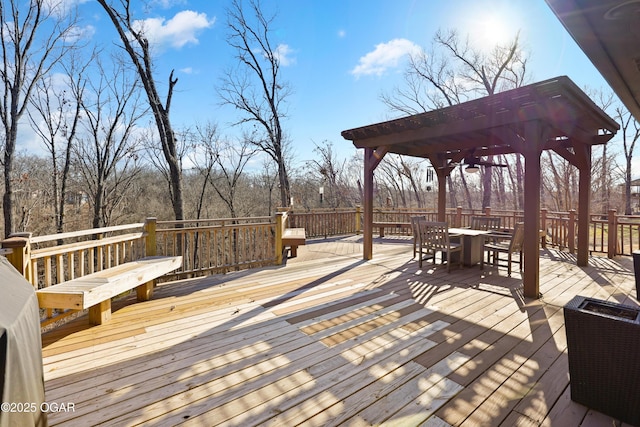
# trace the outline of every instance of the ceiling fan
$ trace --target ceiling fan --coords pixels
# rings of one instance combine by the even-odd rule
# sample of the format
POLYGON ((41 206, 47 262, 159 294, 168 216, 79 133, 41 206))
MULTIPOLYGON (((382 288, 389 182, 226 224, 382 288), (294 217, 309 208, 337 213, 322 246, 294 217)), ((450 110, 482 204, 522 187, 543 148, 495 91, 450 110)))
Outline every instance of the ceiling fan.
POLYGON ((480 166, 489 167, 506 167, 509 165, 505 164, 496 163, 481 159, 481 155, 474 154, 473 150, 467 153, 464 157, 461 156, 456 159, 451 159, 449 163, 445 166, 442 166, 441 169, 448 168, 453 168, 460 165, 466 165, 465 169, 467 172, 474 173, 478 171, 480 166), (461 158, 463 160, 457 160, 461 158))
POLYGON ((478 172, 479 166, 490 167, 506 167, 509 165, 505 164, 495 163, 487 161, 482 160, 478 157, 469 156, 465 158, 463 164, 467 165, 465 169, 468 172, 473 173, 478 172))

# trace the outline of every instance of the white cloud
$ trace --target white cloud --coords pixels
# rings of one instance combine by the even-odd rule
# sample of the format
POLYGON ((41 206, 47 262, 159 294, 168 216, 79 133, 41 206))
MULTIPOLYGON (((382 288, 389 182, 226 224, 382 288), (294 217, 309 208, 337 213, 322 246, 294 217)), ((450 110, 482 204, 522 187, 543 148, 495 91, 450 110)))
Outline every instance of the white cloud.
POLYGON ((297 61, 290 56, 295 52, 286 44, 279 44, 273 54, 280 64, 285 67, 293 64, 297 61))
POLYGON ((191 67, 186 67, 179 70, 180 71, 185 74, 193 74, 194 72, 193 68, 191 67))
POLYGON ((149 41, 157 47, 169 45, 175 48, 180 48, 187 44, 199 44, 197 34, 202 30, 210 27, 214 24, 215 18, 210 21, 205 13, 199 13, 189 10, 185 10, 177 13, 174 17, 168 20, 164 18, 151 18, 134 22, 134 28, 138 31, 142 30, 149 41))
POLYGON ((385 43, 381 43, 376 45, 375 49, 359 59, 359 64, 350 72, 357 77, 365 75, 382 75, 389 69, 398 67, 402 58, 407 55, 416 53, 421 49, 418 45, 406 39, 395 39, 385 43))
POLYGON ((71 27, 68 32, 64 37, 67 42, 74 42, 82 40, 87 40, 92 38, 96 32, 96 28, 91 25, 87 25, 83 27, 75 26, 71 27))
POLYGON ((342 29, 338 30, 337 34, 339 38, 343 38, 346 37, 346 31, 342 29))

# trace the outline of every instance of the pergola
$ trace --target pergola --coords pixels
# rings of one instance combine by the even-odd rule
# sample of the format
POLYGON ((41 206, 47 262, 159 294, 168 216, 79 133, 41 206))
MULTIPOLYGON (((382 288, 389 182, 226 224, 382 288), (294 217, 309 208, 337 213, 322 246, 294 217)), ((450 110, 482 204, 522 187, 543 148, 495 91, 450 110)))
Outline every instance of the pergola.
POLYGON ((375 169, 386 154, 391 153, 429 159, 436 172, 438 183, 438 219, 445 221, 446 197, 446 178, 459 163, 470 158, 476 159, 491 155, 517 153, 523 155, 525 164, 524 189, 524 295, 531 298, 539 298, 539 254, 541 154, 544 150, 552 150, 579 169, 579 199, 577 265, 586 266, 588 262, 588 245, 592 146, 608 142, 619 128, 618 124, 596 105, 566 75, 460 104, 424 113, 343 131, 342 136, 364 151, 364 178, 363 259, 370 260, 373 255, 373 178, 375 169))

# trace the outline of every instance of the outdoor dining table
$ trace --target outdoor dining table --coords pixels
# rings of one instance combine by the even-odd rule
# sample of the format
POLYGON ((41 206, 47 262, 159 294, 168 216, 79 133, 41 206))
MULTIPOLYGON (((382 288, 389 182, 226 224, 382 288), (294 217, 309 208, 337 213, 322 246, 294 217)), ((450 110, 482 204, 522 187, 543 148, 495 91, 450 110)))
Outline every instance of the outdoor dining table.
POLYGON ((485 235, 490 234, 490 231, 472 229, 468 228, 448 228, 450 238, 455 238, 457 234, 463 241, 463 264, 466 266, 472 266, 478 264, 482 260, 485 235))

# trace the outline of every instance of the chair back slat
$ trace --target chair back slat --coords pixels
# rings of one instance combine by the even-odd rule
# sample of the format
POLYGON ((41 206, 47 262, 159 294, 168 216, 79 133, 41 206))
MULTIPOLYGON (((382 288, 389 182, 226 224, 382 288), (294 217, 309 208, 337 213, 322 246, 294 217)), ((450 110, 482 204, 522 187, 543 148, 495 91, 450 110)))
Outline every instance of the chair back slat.
POLYGON ((499 230, 501 226, 501 219, 502 218, 498 217, 473 216, 471 219, 471 223, 470 228, 472 229, 488 231, 495 230, 499 230))

